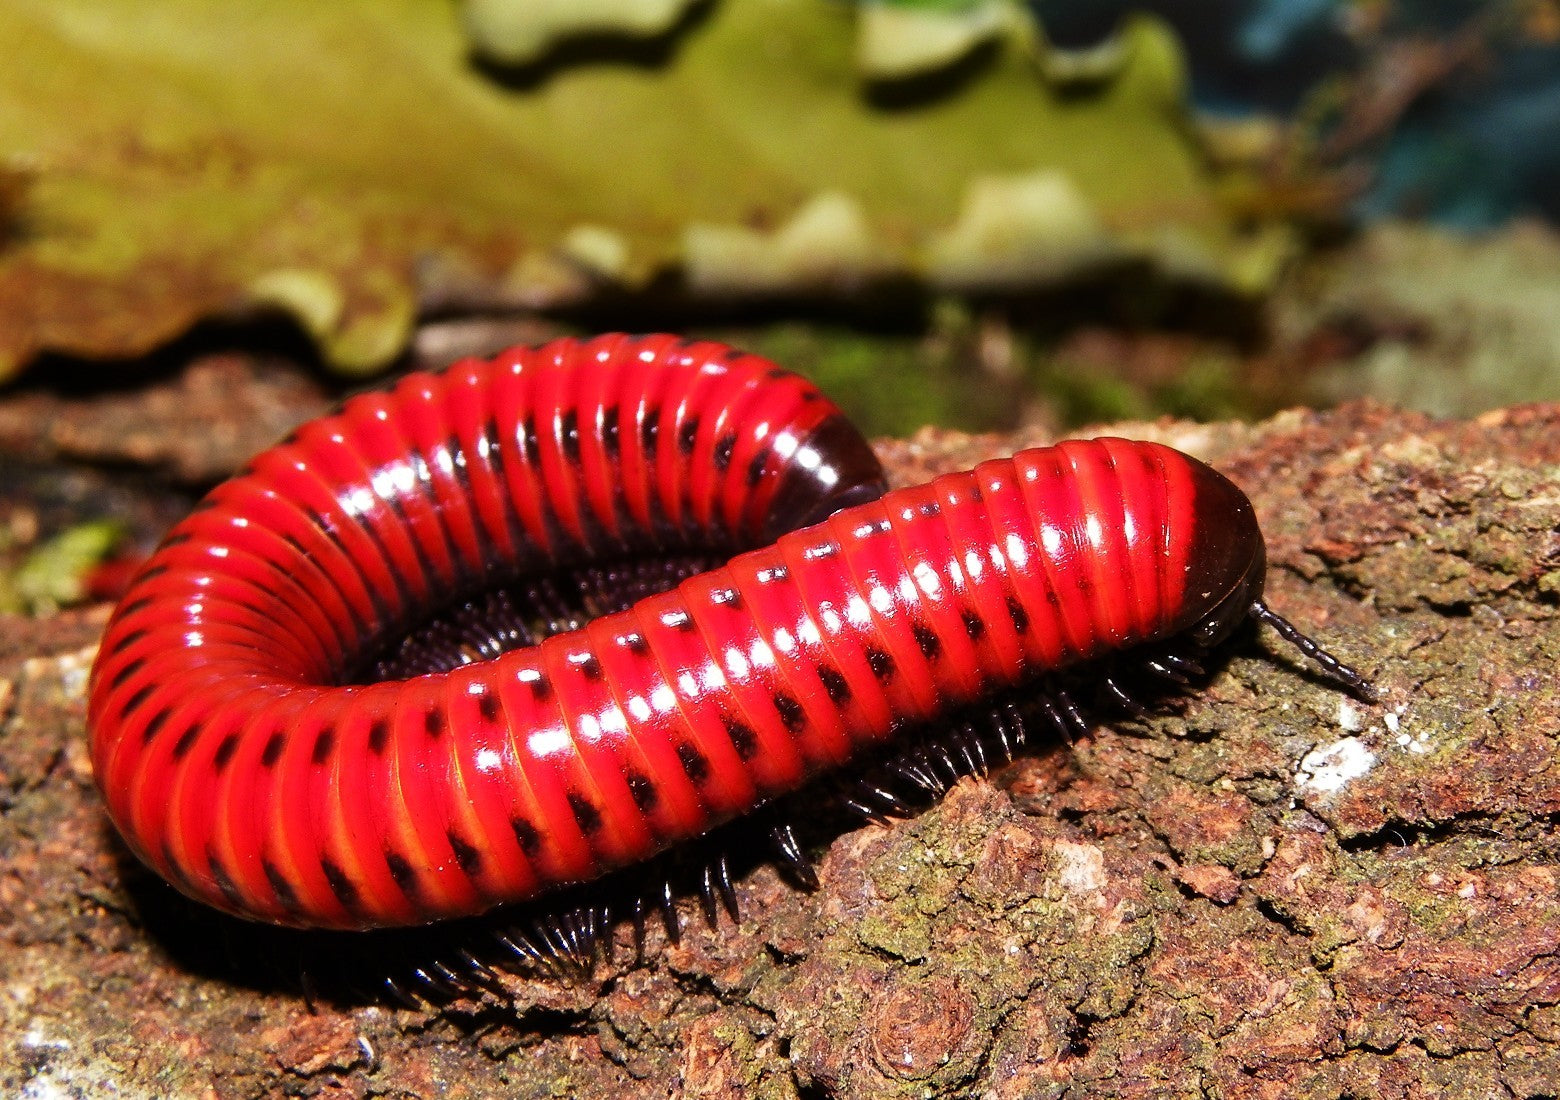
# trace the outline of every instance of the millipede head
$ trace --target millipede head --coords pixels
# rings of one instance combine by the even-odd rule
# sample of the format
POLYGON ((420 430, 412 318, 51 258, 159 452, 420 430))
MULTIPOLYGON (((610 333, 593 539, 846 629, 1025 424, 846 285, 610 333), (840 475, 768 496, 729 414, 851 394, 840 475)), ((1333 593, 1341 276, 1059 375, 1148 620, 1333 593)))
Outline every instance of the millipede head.
POLYGON ((1186 564, 1183 601, 1186 619, 1172 627, 1172 634, 1185 630, 1195 645, 1211 648, 1232 635, 1248 618, 1252 602, 1260 599, 1266 575, 1266 545, 1249 498, 1225 476, 1205 464, 1188 458, 1185 467, 1194 495, 1196 520, 1192 526, 1186 564))
POLYGON ((1187 458, 1184 475, 1191 488, 1195 506, 1186 562, 1185 588, 1182 602, 1186 618, 1172 626, 1171 634, 1183 632, 1198 647, 1211 648, 1232 635, 1248 618, 1267 624, 1335 679, 1364 700, 1373 701, 1376 693, 1362 675, 1333 656, 1265 604, 1262 598, 1266 571, 1266 547, 1250 501, 1237 486, 1209 466, 1187 458))
POLYGON ((877 500, 888 489, 882 465, 869 444, 842 414, 825 419, 804 442, 798 453, 806 452, 787 468, 771 504, 763 532, 767 540, 789 531, 819 523, 838 510, 877 500))

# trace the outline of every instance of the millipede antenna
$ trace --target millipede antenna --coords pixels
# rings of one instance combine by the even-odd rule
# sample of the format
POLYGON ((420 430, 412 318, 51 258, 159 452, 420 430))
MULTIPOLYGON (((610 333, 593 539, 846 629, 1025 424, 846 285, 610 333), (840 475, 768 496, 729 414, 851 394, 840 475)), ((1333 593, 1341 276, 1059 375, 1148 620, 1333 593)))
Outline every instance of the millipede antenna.
POLYGON ((1282 637, 1323 668, 1330 676, 1344 684, 1367 702, 1374 702, 1377 697, 1375 689, 1361 674, 1326 651, 1281 615, 1271 609, 1260 599, 1252 604, 1250 613, 1253 618, 1269 625, 1282 637))

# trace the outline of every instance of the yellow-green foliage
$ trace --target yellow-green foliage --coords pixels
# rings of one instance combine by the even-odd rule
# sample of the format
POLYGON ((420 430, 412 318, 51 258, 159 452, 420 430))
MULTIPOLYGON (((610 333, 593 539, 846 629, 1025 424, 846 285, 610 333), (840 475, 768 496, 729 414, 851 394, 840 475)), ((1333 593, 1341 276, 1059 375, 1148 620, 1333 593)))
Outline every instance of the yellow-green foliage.
POLYGON ((474 64, 457 8, 446 0, 158 0, 14 0, 0 7, 0 162, 21 165, 31 179, 14 232, 0 246, 0 378, 42 348, 103 355, 139 353, 211 314, 270 306, 294 315, 341 370, 375 370, 402 349, 419 307, 432 299, 533 307, 578 301, 607 282, 632 286, 672 269, 705 294, 835 289, 887 271, 954 288, 1047 280, 1128 255, 1195 278, 1250 280, 1250 244, 1231 232, 1184 119, 1179 49, 1162 25, 1140 18, 1125 29, 1121 70, 1095 88, 1062 92, 1046 84, 1027 41, 1015 35, 973 79, 911 105, 885 105, 866 91, 856 66, 855 11, 832 0, 714 0, 681 23, 655 59, 560 60, 502 78, 474 64))

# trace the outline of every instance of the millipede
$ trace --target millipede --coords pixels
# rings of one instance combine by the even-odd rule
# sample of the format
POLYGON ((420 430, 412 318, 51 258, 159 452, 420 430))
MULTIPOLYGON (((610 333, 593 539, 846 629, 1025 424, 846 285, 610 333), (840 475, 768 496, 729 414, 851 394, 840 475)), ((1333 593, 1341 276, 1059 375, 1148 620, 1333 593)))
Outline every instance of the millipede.
MULTIPOLYGON (((1138 706, 1116 670, 1140 667, 1172 684, 1191 684, 1202 656, 1251 619, 1268 624, 1340 683, 1368 699, 1369 684, 1264 604, 1265 546, 1249 499, 1211 467, 1161 444, 1106 438, 1031 449, 914 487, 889 490, 869 443, 811 383, 755 355, 671 335, 559 340, 404 378, 305 425, 210 493, 145 562, 109 621, 91 677, 88 719, 94 772, 117 830, 140 859, 184 893, 230 914, 286 926, 357 929, 424 924, 538 897, 670 850, 852 761, 887 761, 887 775, 933 793, 981 763, 987 745, 1008 756, 1029 713, 1065 729, 1082 721, 1058 675, 1090 680, 1129 710, 1138 706), (990 699, 995 742, 969 728, 939 741, 936 725, 990 699), (548 610, 562 586, 588 609, 581 621, 548 610), (910 728, 935 733, 897 749, 910 728)), ((853 802, 868 815, 903 808, 902 794, 871 780, 853 802)), ((807 874, 794 834, 776 827, 779 854, 807 874)), ((713 886, 730 895, 723 865, 713 886)))

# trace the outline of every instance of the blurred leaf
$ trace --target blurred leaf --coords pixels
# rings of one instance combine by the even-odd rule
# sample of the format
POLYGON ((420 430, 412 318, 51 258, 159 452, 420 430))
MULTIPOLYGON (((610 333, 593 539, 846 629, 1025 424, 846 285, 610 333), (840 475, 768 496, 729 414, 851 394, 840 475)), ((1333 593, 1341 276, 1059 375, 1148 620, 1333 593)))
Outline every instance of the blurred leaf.
POLYGON ((1022 27, 1030 17, 1011 0, 871 0, 861 5, 857 61, 863 73, 875 79, 895 79, 933 71, 967 56, 974 48, 1022 27))
POLYGON ((34 548, 9 576, 0 571, 0 612, 48 613, 81 600, 85 593, 85 580, 90 570, 104 561, 121 541, 125 533, 122 524, 112 519, 82 523, 66 529, 34 548))
POLYGON ((611 284, 632 288, 671 271, 705 294, 832 293, 887 274, 940 284, 1021 287, 1107 260, 1146 260, 1174 276, 1260 286, 1283 236, 1238 237, 1228 224, 1184 115, 1179 50, 1160 24, 1140 18, 1125 26, 1120 73, 1084 94, 1048 86, 1023 44, 1007 42, 983 68, 914 104, 886 103, 864 90, 855 67, 854 10, 829 0, 718 0, 695 10, 652 60, 619 57, 514 72, 507 85, 471 65, 456 11, 444 0, 230 0, 14 0, 0 7, 0 162, 28 164, 30 181, 0 255, 0 378, 42 349, 101 356, 139 355, 206 317, 272 309, 294 316, 340 370, 372 371, 401 351, 419 310, 515 310, 577 303, 611 284))
POLYGON ((511 65, 535 62, 560 40, 593 33, 614 33, 632 36, 651 36, 668 30, 691 4, 692 0, 463 0, 464 23, 476 52, 489 59, 511 65))

